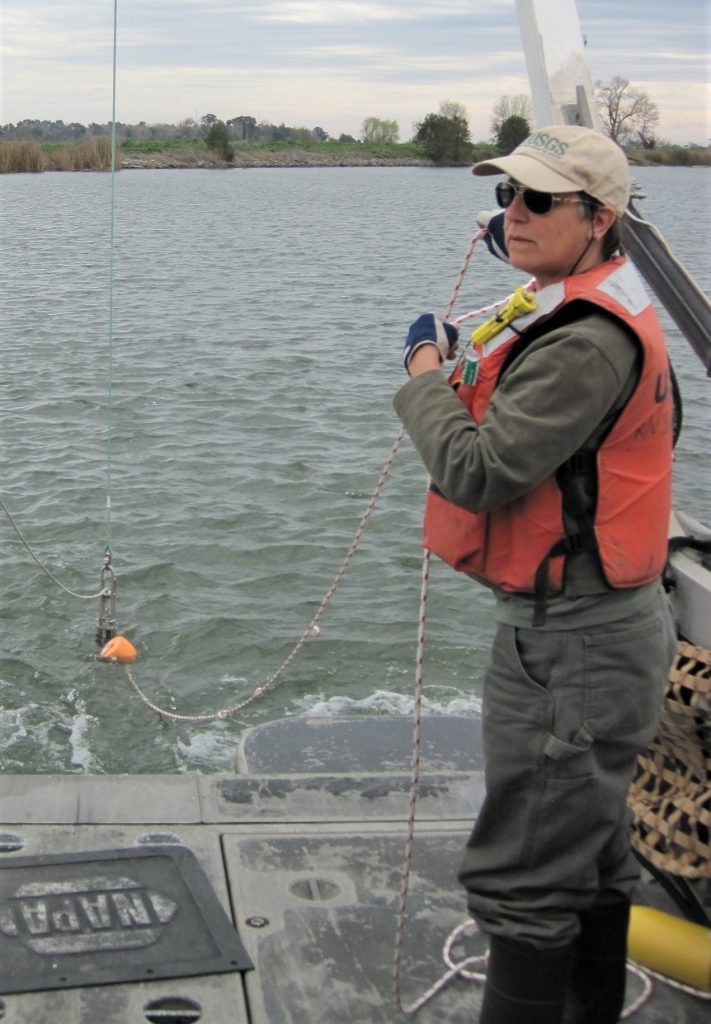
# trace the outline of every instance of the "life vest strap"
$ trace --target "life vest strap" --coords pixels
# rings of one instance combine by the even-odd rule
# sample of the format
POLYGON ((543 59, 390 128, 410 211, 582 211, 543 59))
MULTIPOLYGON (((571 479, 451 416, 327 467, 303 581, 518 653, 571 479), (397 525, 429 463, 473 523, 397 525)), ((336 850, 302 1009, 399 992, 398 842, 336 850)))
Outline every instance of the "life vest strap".
POLYGON ((554 544, 539 565, 536 571, 534 583, 534 612, 532 625, 536 627, 544 626, 546 620, 549 585, 549 572, 550 562, 552 558, 595 551, 598 545, 595 531, 590 527, 573 534, 568 534, 554 544))

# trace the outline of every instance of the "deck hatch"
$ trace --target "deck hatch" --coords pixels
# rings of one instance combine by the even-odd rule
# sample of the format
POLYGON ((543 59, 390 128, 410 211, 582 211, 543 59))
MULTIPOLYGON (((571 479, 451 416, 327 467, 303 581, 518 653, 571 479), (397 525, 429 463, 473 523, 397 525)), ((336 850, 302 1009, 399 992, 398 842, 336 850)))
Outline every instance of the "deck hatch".
POLYGON ((124 849, 60 855, 44 855, 4 859, 0 865, 0 994, 233 972, 249 970, 253 967, 239 938, 193 853, 184 847, 166 846, 141 849, 124 849))

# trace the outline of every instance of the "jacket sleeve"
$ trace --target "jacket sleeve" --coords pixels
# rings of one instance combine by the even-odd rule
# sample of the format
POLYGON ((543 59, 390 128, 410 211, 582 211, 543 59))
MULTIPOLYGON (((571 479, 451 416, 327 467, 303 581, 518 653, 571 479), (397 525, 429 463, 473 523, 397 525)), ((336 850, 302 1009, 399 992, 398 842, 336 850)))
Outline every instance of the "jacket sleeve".
POLYGON ((416 447, 433 482, 451 502, 476 513, 498 507, 535 488, 593 435, 623 393, 636 364, 637 346, 625 329, 605 317, 592 317, 583 323, 555 330, 534 342, 511 366, 496 389, 482 424, 478 427, 440 371, 431 371, 412 379, 399 390, 394 399, 394 407, 416 447))

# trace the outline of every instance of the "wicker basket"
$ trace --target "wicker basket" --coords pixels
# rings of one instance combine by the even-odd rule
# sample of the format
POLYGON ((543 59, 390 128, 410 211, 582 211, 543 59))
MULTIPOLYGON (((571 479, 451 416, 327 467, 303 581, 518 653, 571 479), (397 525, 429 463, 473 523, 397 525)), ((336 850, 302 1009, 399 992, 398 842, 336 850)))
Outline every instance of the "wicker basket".
POLYGON ((676 658, 670 670, 663 712, 654 741, 648 751, 639 757, 637 775, 631 788, 628 801, 634 816, 633 847, 655 867, 686 879, 711 879, 711 651, 680 641, 676 658))

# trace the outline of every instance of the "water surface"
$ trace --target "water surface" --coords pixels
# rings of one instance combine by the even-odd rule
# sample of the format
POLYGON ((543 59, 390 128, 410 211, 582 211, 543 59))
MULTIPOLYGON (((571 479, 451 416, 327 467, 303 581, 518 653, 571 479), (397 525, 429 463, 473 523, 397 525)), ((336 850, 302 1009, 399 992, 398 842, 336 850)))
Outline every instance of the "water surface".
MULTIPOLYGON (((316 611, 347 550, 400 427, 390 402, 403 377, 399 354, 407 326, 422 310, 446 308, 480 209, 492 206, 492 185, 462 169, 338 168, 226 171, 124 171, 116 176, 113 331, 109 358, 110 177, 99 174, 16 175, 1 179, 0 488, 34 551, 68 587, 89 595, 97 590, 104 546, 110 541, 119 582, 118 625, 140 650, 136 679, 157 703, 191 715, 235 704, 276 670, 316 611)), ((129 690, 123 670, 95 662, 98 602, 71 599, 39 572, 0 513, 0 768, 5 771, 229 771, 240 731, 256 722, 296 713, 410 711, 422 560, 419 544, 425 475, 409 443, 404 444, 348 574, 321 623, 321 637, 308 643, 279 686, 235 721, 175 725, 156 718, 129 690)), ((427 710, 478 714, 481 675, 493 627, 489 594, 434 564, 427 613, 427 710)), ((647 198, 641 204, 701 283, 709 290, 709 171, 700 167, 639 170, 647 198)), ((687 407, 675 474, 679 504, 698 518, 711 520, 707 465, 708 383, 697 359, 664 316, 687 407)), ((522 279, 480 249, 465 280, 455 312, 476 308, 506 294, 522 279)))

